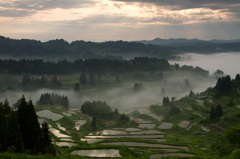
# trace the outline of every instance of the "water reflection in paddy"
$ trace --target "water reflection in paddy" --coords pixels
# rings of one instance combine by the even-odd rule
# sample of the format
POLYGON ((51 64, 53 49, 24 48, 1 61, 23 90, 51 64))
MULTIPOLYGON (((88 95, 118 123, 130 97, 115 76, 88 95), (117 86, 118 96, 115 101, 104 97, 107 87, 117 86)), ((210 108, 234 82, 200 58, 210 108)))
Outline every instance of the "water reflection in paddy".
POLYGON ((81 129, 79 128, 86 123, 86 120, 75 120, 75 129, 77 130, 81 129))
POLYGON ((123 157, 119 154, 119 150, 115 149, 100 149, 96 150, 76 150, 70 153, 73 154, 82 156, 95 157, 123 157))
POLYGON ((69 142, 55 142, 56 145, 62 147, 70 147, 77 146, 77 144, 69 142))
POLYGON ((142 139, 149 138, 163 138, 163 135, 140 135, 142 136, 136 135, 129 135, 125 136, 124 135, 120 136, 85 136, 85 138, 100 139, 107 139, 122 138, 144 138, 142 139))
POLYGON ((51 112, 52 111, 47 110, 43 110, 41 111, 40 111, 36 113, 39 117, 51 119, 51 120, 56 121, 62 118, 63 116, 59 114, 51 112))
POLYGON ((60 133, 60 131, 54 128, 52 128, 48 129, 52 132, 50 133, 54 133, 52 134, 59 138, 70 138, 70 136, 60 133))
POLYGON ((92 139, 82 138, 81 141, 88 142, 86 143, 90 144, 104 140, 105 139, 92 139))
POLYGON ((162 132, 155 130, 144 130, 146 131, 132 132, 128 133, 132 135, 136 135, 139 134, 137 135, 143 134, 141 135, 148 134, 162 134, 162 132))
POLYGON ((169 148, 175 148, 182 149, 188 151, 189 151, 189 148, 186 146, 174 146, 172 145, 158 144, 142 143, 138 142, 109 142, 107 143, 100 143, 103 145, 118 145, 129 146, 144 147, 154 147, 169 148))
POLYGON ((111 130, 104 130, 102 131, 88 134, 91 135, 127 135, 127 132, 123 131, 111 130))

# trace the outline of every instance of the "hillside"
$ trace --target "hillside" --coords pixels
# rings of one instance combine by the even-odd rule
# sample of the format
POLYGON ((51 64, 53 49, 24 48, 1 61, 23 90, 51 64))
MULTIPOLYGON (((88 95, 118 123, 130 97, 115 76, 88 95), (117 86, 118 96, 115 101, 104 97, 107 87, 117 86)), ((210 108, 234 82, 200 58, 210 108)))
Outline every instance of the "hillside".
POLYGON ((167 46, 172 47, 174 51, 185 52, 202 53, 206 54, 210 53, 225 52, 239 52, 240 50, 240 41, 239 39, 233 40, 215 40, 217 39, 207 41, 196 39, 163 39, 157 38, 153 40, 143 40, 138 42, 145 44, 150 44, 162 46, 167 46))
POLYGON ((23 39, 19 40, 7 38, 0 36, 0 57, 5 58, 19 59, 24 58, 28 59, 35 58, 39 58, 44 59, 50 61, 54 61, 63 60, 63 59, 72 61, 73 60, 80 59, 99 58, 122 59, 122 57, 127 59, 129 58, 133 58, 137 56, 141 56, 163 58, 172 58, 176 52, 171 50, 169 47, 163 46, 152 45, 150 44, 146 45, 138 42, 114 41, 104 42, 101 43, 81 41, 74 41, 70 43, 62 39, 51 40, 46 42, 36 41, 37 40, 23 39))

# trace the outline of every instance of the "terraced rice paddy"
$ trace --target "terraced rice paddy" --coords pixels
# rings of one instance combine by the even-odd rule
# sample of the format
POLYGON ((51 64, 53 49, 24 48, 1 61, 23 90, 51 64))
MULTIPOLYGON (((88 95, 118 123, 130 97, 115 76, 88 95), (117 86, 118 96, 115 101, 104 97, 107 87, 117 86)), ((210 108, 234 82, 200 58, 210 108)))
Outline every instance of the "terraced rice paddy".
POLYGON ((76 150, 70 153, 73 154, 82 156, 95 157, 123 157, 119 154, 119 150, 115 149, 99 149, 95 150, 76 150))
POLYGON ((174 156, 181 157, 191 157, 196 156, 194 154, 180 153, 169 153, 165 154, 155 154, 150 156, 150 159, 158 159, 164 157, 174 156))
POLYGON ((181 149, 187 151, 189 151, 189 148, 186 146, 175 146, 171 145, 157 144, 144 143, 138 142, 110 142, 106 143, 101 143, 101 145, 119 145, 123 146, 138 147, 149 147, 147 148, 152 147, 150 148, 154 147, 167 148, 181 149))
POLYGON ((77 146, 77 144, 69 142, 55 142, 56 145, 62 147, 70 147, 77 146))
POLYGON ((173 125, 173 123, 165 122, 164 122, 157 128, 162 129, 170 129, 173 125))
POLYGON ((86 120, 75 120, 75 128, 76 130, 80 130, 80 127, 86 123, 86 120))
POLYGON ((70 138, 70 136, 60 133, 60 131, 54 128, 51 128, 49 129, 52 134, 59 138, 70 138))
POLYGON ((39 117, 44 118, 51 119, 52 121, 56 121, 62 118, 63 116, 59 114, 51 112, 50 110, 43 110, 41 111, 40 111, 36 113, 39 117))
POLYGON ((137 127, 142 128, 153 129, 156 125, 157 124, 139 124, 139 126, 137 127))
POLYGON ((187 128, 190 123, 190 121, 183 121, 178 124, 178 125, 183 128, 187 128))

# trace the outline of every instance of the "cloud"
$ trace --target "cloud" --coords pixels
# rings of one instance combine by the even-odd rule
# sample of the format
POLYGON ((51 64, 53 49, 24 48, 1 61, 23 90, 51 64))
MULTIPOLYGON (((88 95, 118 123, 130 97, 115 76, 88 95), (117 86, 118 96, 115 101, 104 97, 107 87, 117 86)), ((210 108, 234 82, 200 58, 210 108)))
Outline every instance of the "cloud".
POLYGON ((234 8, 237 4, 238 6, 240 5, 240 1, 234 0, 203 0, 199 1, 193 0, 112 0, 115 1, 130 2, 147 3, 151 3, 160 6, 164 6, 174 10, 179 10, 195 8, 203 8, 220 9, 229 9, 234 8))
POLYGON ((1 13, 0 16, 3 17, 14 17, 27 16, 37 12, 38 11, 42 11, 46 10, 59 8, 64 9, 79 8, 86 7, 86 5, 90 5, 95 3, 95 1, 93 0, 20 0, 22 1, 17 0, 3 1, 0 0, 0 7, 2 15, 1 13), (17 14, 19 13, 20 15, 17 14))
POLYGON ((30 15, 36 12, 33 11, 23 10, 12 10, 14 9, 9 10, 3 9, 2 11, 0 8, 0 16, 3 17, 22 17, 30 15))

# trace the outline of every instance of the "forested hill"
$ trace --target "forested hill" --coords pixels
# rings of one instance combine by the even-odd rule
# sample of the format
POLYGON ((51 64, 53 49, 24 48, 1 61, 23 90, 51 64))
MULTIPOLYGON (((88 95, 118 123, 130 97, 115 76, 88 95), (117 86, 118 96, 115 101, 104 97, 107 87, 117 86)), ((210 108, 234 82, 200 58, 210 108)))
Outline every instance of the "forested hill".
POLYGON ((205 53, 225 52, 240 52, 240 39, 232 40, 211 40, 207 41, 196 39, 163 39, 157 38, 153 40, 143 40, 138 42, 145 44, 150 44, 162 46, 170 46, 175 49, 173 49, 173 50, 181 52, 186 52, 205 53))
POLYGON ((64 60, 73 60, 81 58, 83 59, 96 58, 109 58, 113 59, 132 58, 138 56, 153 57, 160 58, 164 58, 168 59, 174 57, 172 56, 177 53, 167 46, 161 46, 149 44, 145 44, 137 42, 113 41, 98 43, 94 42, 78 41, 74 41, 70 43, 62 39, 51 40, 46 42, 36 41, 37 40, 22 39, 20 40, 12 39, 0 36, 0 57, 3 58, 21 59, 22 58, 39 58, 53 61, 64 60))

